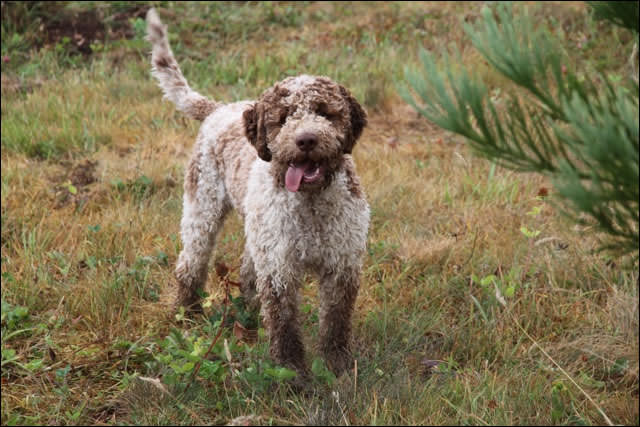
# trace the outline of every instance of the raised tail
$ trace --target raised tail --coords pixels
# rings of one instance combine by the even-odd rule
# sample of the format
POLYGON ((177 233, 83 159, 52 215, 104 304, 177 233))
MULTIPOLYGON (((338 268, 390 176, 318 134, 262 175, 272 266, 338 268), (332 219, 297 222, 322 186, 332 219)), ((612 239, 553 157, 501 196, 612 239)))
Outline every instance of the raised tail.
POLYGON ((166 98, 176 104, 176 108, 191 118, 202 121, 217 108, 222 105, 201 95, 190 88, 182 73, 169 45, 166 27, 161 21, 155 9, 151 8, 146 14, 147 28, 147 39, 152 45, 152 74, 157 80, 166 98))

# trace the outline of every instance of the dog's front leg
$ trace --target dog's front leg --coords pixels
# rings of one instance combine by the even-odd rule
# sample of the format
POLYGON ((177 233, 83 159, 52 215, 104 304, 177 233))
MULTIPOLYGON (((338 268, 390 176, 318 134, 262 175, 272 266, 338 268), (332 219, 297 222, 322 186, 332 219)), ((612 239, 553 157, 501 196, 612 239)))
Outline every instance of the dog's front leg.
POLYGON ((260 296, 261 310, 264 325, 270 340, 270 355, 276 363, 293 369, 299 374, 299 379, 303 379, 308 376, 308 370, 305 361, 304 346, 301 338, 298 317, 298 298, 297 283, 279 283, 270 276, 265 277, 258 277, 258 288, 260 296))
POLYGON ((340 273, 325 274, 321 279, 319 289, 319 327, 320 351, 323 355, 329 368, 338 376, 351 366, 353 359, 350 349, 351 331, 351 318, 359 287, 360 268, 348 268, 340 273))

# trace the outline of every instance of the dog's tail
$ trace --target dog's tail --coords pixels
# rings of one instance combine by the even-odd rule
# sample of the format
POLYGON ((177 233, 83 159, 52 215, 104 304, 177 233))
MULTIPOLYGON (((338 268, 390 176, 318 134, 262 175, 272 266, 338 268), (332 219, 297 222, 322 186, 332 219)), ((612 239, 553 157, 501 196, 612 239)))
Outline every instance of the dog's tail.
POLYGON ((189 117, 197 120, 202 121, 222 104, 216 102, 207 98, 191 89, 183 75, 169 45, 166 26, 161 21, 155 9, 151 8, 146 14, 147 28, 147 39, 152 45, 152 74, 157 80, 166 98, 175 103, 177 108, 189 117))

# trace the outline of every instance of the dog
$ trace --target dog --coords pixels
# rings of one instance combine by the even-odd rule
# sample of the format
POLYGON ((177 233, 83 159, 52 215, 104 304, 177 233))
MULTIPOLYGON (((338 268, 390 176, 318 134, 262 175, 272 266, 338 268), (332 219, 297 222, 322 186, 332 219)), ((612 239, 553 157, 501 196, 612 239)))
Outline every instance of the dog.
POLYGON ((152 45, 152 73, 164 93, 187 117, 203 121, 185 174, 181 234, 183 246, 175 271, 177 290, 174 304, 195 312, 201 310, 198 293, 206 283, 209 259, 218 233, 228 212, 234 207, 243 219, 246 242, 240 274, 242 293, 247 300, 259 302, 262 319, 270 341, 270 354, 276 363, 293 369, 304 377, 308 374, 298 318, 298 290, 306 272, 318 278, 319 320, 319 349, 331 370, 338 375, 351 366, 353 358, 350 351, 351 319, 359 287, 362 262, 366 247, 370 210, 356 172, 351 153, 367 122, 366 112, 348 90, 327 77, 304 75, 286 78, 266 90, 257 100, 223 103, 206 98, 190 88, 175 59, 168 42, 167 29, 152 8, 147 15, 147 39, 152 45))

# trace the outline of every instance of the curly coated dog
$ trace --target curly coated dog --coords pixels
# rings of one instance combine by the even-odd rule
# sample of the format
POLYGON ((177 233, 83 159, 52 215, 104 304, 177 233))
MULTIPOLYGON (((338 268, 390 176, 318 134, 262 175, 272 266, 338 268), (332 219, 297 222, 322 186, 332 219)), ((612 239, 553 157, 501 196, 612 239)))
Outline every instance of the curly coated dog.
POLYGON ((320 350, 331 370, 338 374, 351 366, 352 358, 349 348, 352 313, 359 286, 359 279, 369 224, 369 208, 356 174, 351 153, 367 122, 366 113, 349 91, 328 78, 305 75, 287 78, 266 90, 257 101, 243 101, 225 104, 208 99, 192 90, 182 74, 169 46, 166 29, 153 8, 147 14, 147 37, 152 45, 152 72, 167 98, 189 117, 203 121, 185 176, 181 234, 183 246, 176 266, 177 294, 175 305, 201 311, 198 292, 205 285, 209 260, 216 236, 230 208, 235 208, 244 220, 246 243, 241 270, 242 290, 246 298, 259 299, 263 322, 269 336, 271 357, 278 363, 293 368, 304 377, 308 374, 298 319, 298 289, 306 273, 314 274, 318 279, 320 350))

